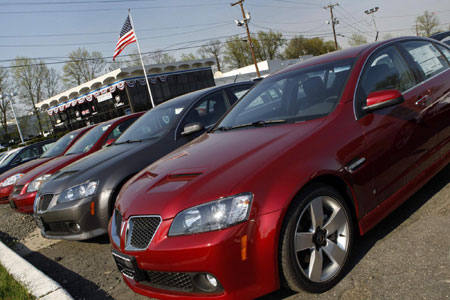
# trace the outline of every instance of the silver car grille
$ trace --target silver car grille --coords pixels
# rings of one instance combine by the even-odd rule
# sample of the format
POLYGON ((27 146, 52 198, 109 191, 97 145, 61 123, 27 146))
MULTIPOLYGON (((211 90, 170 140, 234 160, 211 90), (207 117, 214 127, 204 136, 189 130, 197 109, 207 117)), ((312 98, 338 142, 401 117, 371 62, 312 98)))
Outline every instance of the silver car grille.
POLYGON ((126 241, 125 250, 134 251, 139 251, 147 249, 151 242, 153 238, 161 223, 161 216, 150 215, 152 216, 133 216, 128 220, 126 236, 126 241))

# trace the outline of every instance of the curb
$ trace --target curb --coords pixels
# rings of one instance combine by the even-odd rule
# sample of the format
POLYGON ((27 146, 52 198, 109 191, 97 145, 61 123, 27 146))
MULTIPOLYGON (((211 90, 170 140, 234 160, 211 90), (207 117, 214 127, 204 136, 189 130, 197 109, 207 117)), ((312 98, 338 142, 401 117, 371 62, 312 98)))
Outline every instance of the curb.
POLYGON ((70 294, 58 283, 51 279, 46 275, 5 245, 0 240, 0 262, 14 278, 27 288, 30 293, 38 299, 45 300, 73 300, 70 294))

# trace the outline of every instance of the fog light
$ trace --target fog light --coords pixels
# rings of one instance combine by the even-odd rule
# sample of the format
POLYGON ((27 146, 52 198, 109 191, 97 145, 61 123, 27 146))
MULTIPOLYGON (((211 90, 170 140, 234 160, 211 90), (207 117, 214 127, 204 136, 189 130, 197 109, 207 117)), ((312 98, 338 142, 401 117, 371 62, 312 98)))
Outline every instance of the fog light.
POLYGON ((206 274, 206 278, 211 286, 215 288, 217 287, 217 281, 215 277, 209 274, 206 274))
POLYGON ((81 229, 79 224, 75 222, 70 222, 68 225, 70 231, 72 231, 74 233, 78 233, 80 230, 81 229))

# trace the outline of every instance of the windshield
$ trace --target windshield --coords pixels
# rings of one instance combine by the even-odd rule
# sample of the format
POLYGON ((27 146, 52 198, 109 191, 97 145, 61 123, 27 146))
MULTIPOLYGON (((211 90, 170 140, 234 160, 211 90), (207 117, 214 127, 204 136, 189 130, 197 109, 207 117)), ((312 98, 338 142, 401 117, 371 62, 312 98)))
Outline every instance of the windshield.
POLYGON ((189 101, 176 101, 172 103, 169 102, 161 104, 147 112, 129 127, 118 139, 115 144, 118 144, 133 141, 139 141, 145 139, 160 137, 176 123, 188 102, 189 101))
POLYGON ((69 149, 65 155, 76 154, 84 153, 89 151, 100 138, 105 131, 112 125, 110 124, 100 124, 95 127, 91 129, 82 137, 69 149))
POLYGON ((52 147, 43 153, 42 158, 48 157, 52 157, 56 156, 61 155, 69 144, 79 133, 79 132, 74 133, 70 132, 62 137, 55 143, 54 143, 52 147))
POLYGON ((247 93, 215 128, 223 130, 253 126, 310 120, 324 116, 330 113, 337 104, 353 63, 353 59, 347 59, 324 64, 317 65, 278 75, 264 80, 247 93))

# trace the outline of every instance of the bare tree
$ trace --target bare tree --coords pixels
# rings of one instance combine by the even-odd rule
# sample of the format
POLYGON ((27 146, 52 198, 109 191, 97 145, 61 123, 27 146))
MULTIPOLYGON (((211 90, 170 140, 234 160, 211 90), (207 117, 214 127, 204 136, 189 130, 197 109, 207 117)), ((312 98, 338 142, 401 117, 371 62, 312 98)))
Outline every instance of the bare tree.
POLYGON ((165 64, 175 62, 176 60, 174 57, 167 53, 162 50, 156 50, 150 55, 150 59, 153 63, 158 64, 165 64))
POLYGON ((42 125, 39 110, 36 106, 36 104, 42 101, 45 94, 45 81, 46 75, 49 71, 44 62, 25 57, 16 57, 15 61, 11 64, 14 70, 13 74, 15 81, 19 88, 21 99, 30 101, 31 107, 33 112, 37 118, 40 132, 42 132, 42 125))
POLYGON ((84 48, 78 48, 78 49, 69 53, 70 61, 65 64, 63 68, 63 81, 68 88, 74 85, 80 85, 85 82, 89 81, 95 78, 103 72, 106 65, 106 63, 101 53, 97 51, 90 52, 84 48))
MULTIPOLYGON (((4 136, 8 134, 8 128, 7 123, 8 119, 10 116, 9 110, 8 109, 9 99, 5 97, 1 97, 0 100, 0 122, 4 132, 4 136)), ((2 67, 0 67, 0 95, 4 93, 7 93, 8 89, 8 80, 9 74, 7 70, 2 67)))
POLYGON ((253 38, 253 39, 258 41, 260 46, 256 50, 256 55, 260 57, 261 60, 272 60, 277 58, 281 56, 280 52, 281 48, 286 42, 286 41, 283 37, 282 33, 278 32, 274 32, 271 30, 267 32, 261 31, 257 31, 257 39, 253 38))
POLYGON ((368 43, 367 39, 364 35, 356 33, 353 33, 349 39, 348 40, 349 45, 353 47, 356 46, 368 43))
POLYGON ((60 77, 58 73, 54 68, 50 68, 46 74, 45 75, 45 80, 44 84, 45 92, 45 98, 49 98, 55 95, 60 91, 59 84, 60 77))
POLYGON ((437 31, 438 31, 439 21, 438 17, 433 13, 429 12, 426 10, 423 15, 419 16, 416 18, 416 22, 417 30, 419 34, 425 36, 429 36, 437 31))
POLYGON ((187 54, 183 53, 181 56, 181 61, 185 61, 196 60, 197 58, 193 53, 189 53, 187 54))
POLYGON ((202 58, 208 58, 212 55, 215 58, 218 72, 219 71, 221 71, 221 61, 222 51, 221 42, 218 40, 214 40, 205 45, 201 47, 198 51, 202 58))

